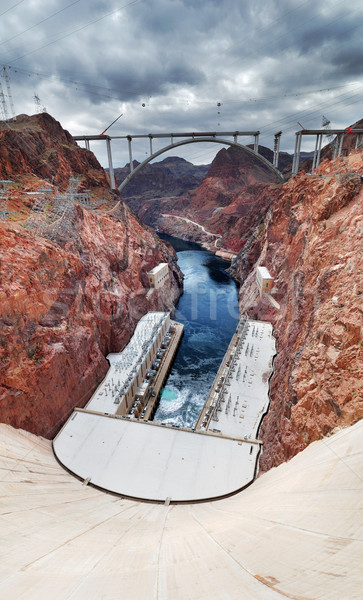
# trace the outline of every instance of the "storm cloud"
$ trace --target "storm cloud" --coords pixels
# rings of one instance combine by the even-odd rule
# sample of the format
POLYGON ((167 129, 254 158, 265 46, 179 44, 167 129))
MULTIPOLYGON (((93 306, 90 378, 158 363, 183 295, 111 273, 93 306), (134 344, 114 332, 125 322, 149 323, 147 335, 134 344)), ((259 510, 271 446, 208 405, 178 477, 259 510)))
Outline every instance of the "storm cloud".
MULTIPOLYGON (((131 0, 123 3, 118 0, 3 0, 0 10, 0 57, 9 74, 16 113, 32 114, 43 107, 74 135, 101 133, 120 113, 124 114, 108 132, 112 135, 186 131, 261 130, 261 143, 271 147, 274 132, 282 130, 281 149, 291 151, 299 121, 307 128, 320 128, 323 114, 330 120, 333 127, 345 127, 363 117, 362 102, 363 83, 362 72, 363 7, 360 0, 352 0, 349 4, 340 0, 223 0, 131 0)), ((195 162, 210 162, 219 147, 212 145, 185 146, 177 153, 195 162)), ((122 166, 128 160, 127 145, 116 142, 115 163, 122 166)), ((148 150, 147 143, 140 142, 135 145, 135 158, 142 160, 148 150)), ((104 165, 105 158, 102 144, 96 144, 92 147, 104 165)))

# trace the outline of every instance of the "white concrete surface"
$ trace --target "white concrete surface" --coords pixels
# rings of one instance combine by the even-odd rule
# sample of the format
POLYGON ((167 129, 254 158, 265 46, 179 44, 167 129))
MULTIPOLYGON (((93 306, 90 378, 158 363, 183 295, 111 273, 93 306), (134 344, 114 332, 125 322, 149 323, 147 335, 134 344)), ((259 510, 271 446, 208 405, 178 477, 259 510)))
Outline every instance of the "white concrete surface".
POLYGON ((225 378, 224 393, 215 393, 217 407, 211 420, 208 429, 218 429, 222 434, 239 437, 256 438, 259 425, 269 406, 269 378, 273 370, 272 364, 276 349, 272 325, 267 322, 248 320, 245 327, 245 337, 243 343, 239 343, 239 351, 233 349, 234 355, 231 366, 224 369, 223 374, 225 378))
POLYGON ((285 600, 361 600, 363 585, 363 420, 356 425, 322 441, 314 443, 292 460, 262 476, 249 488, 233 497, 215 502, 191 505, 155 505, 120 499, 83 485, 58 465, 48 442, 0 424, 0 503, 1 525, 0 598, 12 600, 285 600))
POLYGON ((117 419, 77 411, 54 441, 54 451, 59 461, 73 473, 84 479, 90 479, 91 483, 109 491, 136 498, 165 501, 168 497, 173 501, 186 501, 218 497, 238 490, 254 479, 255 462, 259 446, 192 432, 124 419, 117 419))

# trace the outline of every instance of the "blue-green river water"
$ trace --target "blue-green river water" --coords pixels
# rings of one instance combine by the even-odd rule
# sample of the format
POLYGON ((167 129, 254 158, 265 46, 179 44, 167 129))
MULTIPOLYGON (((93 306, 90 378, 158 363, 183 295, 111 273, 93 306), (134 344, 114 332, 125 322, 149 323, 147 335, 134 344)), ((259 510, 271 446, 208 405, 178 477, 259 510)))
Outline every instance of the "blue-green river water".
POLYGON ((170 374, 161 393, 160 403, 154 417, 154 421, 181 426, 194 427, 207 395, 236 327, 238 319, 238 289, 236 283, 225 271, 230 263, 201 248, 196 244, 186 242, 161 234, 161 238, 170 242, 177 252, 179 265, 184 275, 184 294, 180 297, 175 314, 175 319, 184 324, 184 334, 170 374))

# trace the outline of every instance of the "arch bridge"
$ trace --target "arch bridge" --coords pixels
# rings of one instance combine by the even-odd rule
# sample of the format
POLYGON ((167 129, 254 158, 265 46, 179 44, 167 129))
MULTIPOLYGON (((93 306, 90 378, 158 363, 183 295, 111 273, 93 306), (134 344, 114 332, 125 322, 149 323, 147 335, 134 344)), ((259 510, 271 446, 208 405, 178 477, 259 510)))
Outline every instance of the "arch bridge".
POLYGON ((87 149, 90 150, 90 141, 104 140, 106 143, 108 158, 111 189, 116 189, 112 156, 111 141, 116 139, 127 140, 129 153, 130 173, 118 187, 120 192, 138 172, 155 158, 172 149, 184 145, 195 143, 212 142, 236 147, 241 149, 261 162, 283 182, 284 178, 277 167, 278 163, 280 139, 281 131, 275 135, 273 163, 270 162, 258 152, 259 140, 260 131, 234 131, 232 132, 187 132, 127 135, 123 136, 95 135, 72 136, 75 141, 84 141, 87 149), (136 139, 143 139, 149 139, 149 156, 134 169, 133 165, 132 141, 136 139), (153 151, 153 140, 157 139, 169 139, 170 143, 157 151, 153 151), (239 137, 254 137, 254 145, 253 150, 237 141, 239 137), (179 138, 183 138, 179 141, 174 141, 179 138))
MULTIPOLYGON (((120 192, 138 172, 155 158, 174 148, 191 143, 211 142, 240 148, 263 163, 270 171, 274 173, 281 182, 285 181, 284 177, 278 169, 280 142, 282 131, 277 132, 274 136, 273 162, 270 162, 258 152, 260 131, 229 131, 225 132, 189 132, 123 135, 125 136, 91 135, 72 136, 75 141, 84 141, 86 149, 90 150, 90 141, 102 140, 106 142, 108 158, 111 189, 116 189, 112 157, 111 140, 127 140, 129 153, 130 172, 118 188, 120 192), (149 140, 150 155, 134 169, 133 165, 132 141, 143 138, 149 140), (154 153, 152 141, 157 139, 169 139, 170 143, 154 153), (254 137, 254 145, 252 149, 238 141, 238 137, 254 137), (182 138, 181 141, 174 141, 178 138, 182 138)), ((355 136, 355 148, 363 146, 363 129, 353 129, 349 127, 345 129, 326 130, 328 129, 310 130, 302 129, 295 134, 295 146, 292 167, 292 175, 296 175, 299 169, 301 146, 303 136, 315 136, 315 149, 313 155, 312 172, 319 166, 322 146, 323 136, 336 135, 333 147, 333 159, 342 155, 343 143, 346 136, 355 136)))

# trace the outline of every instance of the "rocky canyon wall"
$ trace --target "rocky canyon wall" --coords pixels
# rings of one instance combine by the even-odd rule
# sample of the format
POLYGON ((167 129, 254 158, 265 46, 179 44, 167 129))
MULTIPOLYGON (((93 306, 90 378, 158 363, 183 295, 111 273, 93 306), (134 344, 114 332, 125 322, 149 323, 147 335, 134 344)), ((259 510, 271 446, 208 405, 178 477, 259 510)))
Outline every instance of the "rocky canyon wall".
POLYGON ((52 437, 75 406, 83 406, 109 367, 104 355, 110 352, 120 351, 129 340, 138 320, 149 310, 172 310, 179 295, 182 279, 174 256, 152 232, 146 230, 125 210, 123 217, 99 215, 75 206, 70 231, 58 244, 39 237, 15 224, 0 224, 0 421, 19 427, 46 437, 52 437), (146 272, 161 262, 169 262, 169 279, 163 290, 154 292, 148 297, 149 285, 146 272))
POLYGON ((79 176, 80 180, 80 189, 86 189, 91 188, 94 193, 107 192, 109 185, 108 174, 101 166, 92 152, 78 146, 74 141, 69 132, 63 129, 60 123, 47 113, 41 113, 30 116, 26 115, 18 115, 15 121, 4 122, 0 123, 0 179, 9 179, 33 189, 39 188, 39 180, 47 180, 62 191, 67 187, 70 177, 79 176))
POLYGON ((181 290, 182 278, 173 250, 160 241, 154 232, 144 227, 116 195, 109 191, 107 176, 91 152, 81 149, 51 116, 42 114, 31 117, 22 116, 8 129, 0 131, 0 177, 14 180, 13 191, 9 199, 10 218, 0 223, 0 421, 51 439, 75 406, 83 406, 108 369, 107 353, 121 350, 128 342, 139 319, 149 310, 172 310, 181 290), (73 175, 80 176, 81 186, 91 187, 92 194, 104 202, 100 210, 88 210, 76 204, 70 209, 64 226, 47 228, 40 237, 38 230, 25 229, 24 224, 34 201, 34 196, 25 193, 45 185, 45 177, 64 190, 73 175), (161 262, 169 263, 169 277, 163 289, 149 293, 148 271, 161 262))
POLYGON ((271 382, 271 406, 262 426, 261 435, 264 445, 260 468, 266 470, 290 458, 313 441, 327 435, 337 427, 348 426, 363 417, 363 360, 362 327, 363 295, 363 190, 362 186, 363 152, 358 150, 346 157, 332 161, 325 160, 313 175, 299 174, 284 184, 269 211, 263 228, 256 228, 234 262, 231 271, 242 283, 240 291, 240 309, 255 318, 272 321, 277 339, 278 354, 275 360, 275 372, 271 382), (255 267, 259 264, 266 266, 275 280, 273 295, 280 305, 280 310, 273 308, 267 298, 260 299, 255 280, 255 267))

